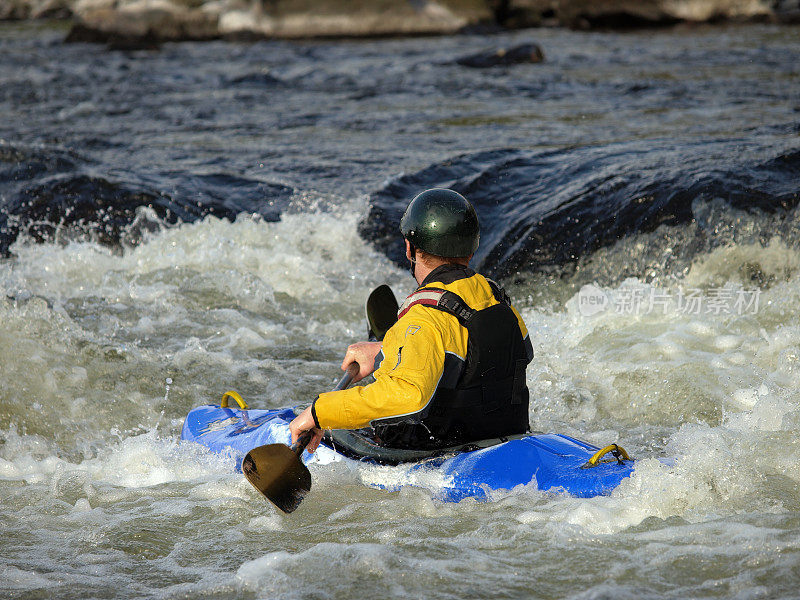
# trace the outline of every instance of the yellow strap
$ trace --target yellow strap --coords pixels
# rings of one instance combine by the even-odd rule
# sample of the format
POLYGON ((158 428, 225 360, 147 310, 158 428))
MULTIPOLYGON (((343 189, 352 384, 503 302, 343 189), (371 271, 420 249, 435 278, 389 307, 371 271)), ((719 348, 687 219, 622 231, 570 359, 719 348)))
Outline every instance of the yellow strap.
POLYGON ((228 398, 231 398, 236 401, 240 409, 248 409, 248 406, 242 398, 240 394, 235 391, 227 391, 222 397, 220 405, 221 408, 228 408, 228 398))
POLYGON ((584 464, 582 468, 587 468, 596 466, 602 457, 611 452, 619 460, 632 460, 624 448, 616 444, 611 444, 599 450, 584 464))

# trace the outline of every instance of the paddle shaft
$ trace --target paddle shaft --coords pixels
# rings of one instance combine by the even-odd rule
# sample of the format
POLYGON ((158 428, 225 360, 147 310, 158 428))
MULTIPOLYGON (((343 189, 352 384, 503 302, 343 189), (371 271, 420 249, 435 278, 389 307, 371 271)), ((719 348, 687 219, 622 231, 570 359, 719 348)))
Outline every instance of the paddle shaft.
MULTIPOLYGON (((339 391, 347 388, 358 373, 360 369, 358 362, 353 362, 348 367, 345 373, 337 384, 333 391, 339 391)), ((295 443, 291 446, 291 450, 299 457, 311 440, 313 436, 311 431, 307 431, 302 434, 295 443)))
MULTIPOLYGON (((374 289, 370 294, 365 304, 365 308, 369 329, 370 340, 382 341, 386 332, 397 320, 398 303, 390 287, 384 284, 374 289)), ((336 386, 333 391, 339 391, 348 387, 361 368, 357 362, 353 362, 348 367, 345 373, 336 386)), ((313 437, 311 431, 303 433, 290 448, 299 458, 313 437)))

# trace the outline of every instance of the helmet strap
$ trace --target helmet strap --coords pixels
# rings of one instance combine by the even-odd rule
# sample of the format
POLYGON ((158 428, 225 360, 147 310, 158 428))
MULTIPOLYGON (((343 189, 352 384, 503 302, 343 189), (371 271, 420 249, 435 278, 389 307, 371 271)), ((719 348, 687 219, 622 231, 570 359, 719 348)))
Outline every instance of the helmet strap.
POLYGON ((411 258, 410 261, 410 270, 412 277, 416 279, 415 271, 416 261, 416 249, 413 243, 412 244, 409 240, 411 258))

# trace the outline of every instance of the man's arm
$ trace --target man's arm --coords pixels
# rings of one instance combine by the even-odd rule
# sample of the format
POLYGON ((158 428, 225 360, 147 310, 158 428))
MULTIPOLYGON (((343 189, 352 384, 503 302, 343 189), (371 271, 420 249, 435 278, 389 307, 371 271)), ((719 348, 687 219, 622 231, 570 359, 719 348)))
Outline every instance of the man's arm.
POLYGON ((384 359, 375 374, 376 381, 369 385, 341 391, 320 394, 313 407, 316 423, 321 429, 355 429, 369 426, 375 420, 411 415, 424 409, 433 396, 443 370, 445 353, 442 328, 432 316, 429 309, 421 306, 413 308, 388 331, 383 341, 384 359))
MULTIPOLYGON (((350 364, 356 362, 359 366, 359 371, 352 381, 356 382, 373 373, 375 369, 375 361, 382 348, 382 342, 359 342, 349 346, 342 363, 341 370, 346 371, 350 364)), ((302 433, 309 430, 313 431, 313 436, 306 448, 310 453, 314 452, 319 445, 324 433, 317 422, 311 406, 307 408, 290 423, 291 443, 294 444, 302 433)))

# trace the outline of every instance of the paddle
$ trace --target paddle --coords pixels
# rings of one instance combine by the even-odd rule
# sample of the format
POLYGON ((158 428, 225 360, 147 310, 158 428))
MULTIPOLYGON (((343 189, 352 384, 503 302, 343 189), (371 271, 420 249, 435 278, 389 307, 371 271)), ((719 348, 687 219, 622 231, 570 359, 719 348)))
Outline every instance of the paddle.
POLYGON ((369 339, 372 341, 382 341, 389 328, 397 321, 398 303, 390 287, 384 284, 374 289, 369 296, 366 302, 366 314, 369 327, 369 339))
MULTIPOLYGON (((297 508, 311 488, 311 475, 308 469, 302 462, 300 456, 312 438, 311 432, 306 432, 290 447, 281 443, 263 445, 249 451, 243 460, 242 471, 250 483, 279 509, 286 513, 291 513, 297 508)), ((352 363, 333 391, 341 390, 348 387, 359 370, 359 363, 352 363)))
MULTIPOLYGON (((311 432, 306 432, 290 447, 281 443, 264 445, 250 450, 245 457, 242 464, 242 471, 250 483, 279 509, 286 513, 291 513, 297 508, 311 488, 311 476, 309 470, 302 462, 300 456, 312 438, 311 432)), ((395 296, 388 285, 381 285, 372 291, 366 302, 366 309, 370 339, 381 341, 390 327, 396 322, 398 306, 395 296)), ((352 363, 334 389, 338 391, 347 388, 359 371, 359 363, 352 363)))

